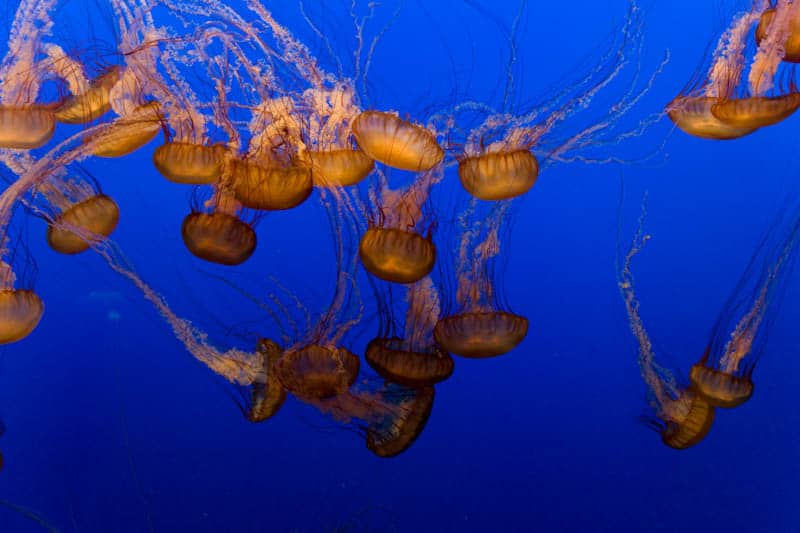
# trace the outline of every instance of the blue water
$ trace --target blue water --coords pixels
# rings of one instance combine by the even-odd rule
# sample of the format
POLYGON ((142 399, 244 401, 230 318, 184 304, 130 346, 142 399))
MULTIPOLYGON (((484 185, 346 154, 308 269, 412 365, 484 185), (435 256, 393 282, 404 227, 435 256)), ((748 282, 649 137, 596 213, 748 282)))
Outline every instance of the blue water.
MULTIPOLYGON (((800 338, 797 275, 787 277, 780 306, 770 310, 771 332, 755 374, 756 393, 744 407, 719 412, 710 435, 699 445, 683 452, 670 449, 638 419, 648 406, 637 364, 637 350, 614 278, 621 180, 625 180, 621 231, 624 245, 632 236, 644 191, 649 192, 647 230, 653 237, 634 266, 642 315, 662 362, 683 376, 702 353, 716 319, 763 234, 797 188, 795 117, 731 143, 705 141, 674 131, 666 118, 631 145, 630 151, 658 149, 657 157, 638 165, 552 164, 513 212, 514 231, 504 244, 503 285, 510 308, 531 321, 527 339, 510 354, 490 360, 457 359, 453 377, 437 386, 435 406, 425 431, 408 452, 389 460, 372 456, 361 439, 293 398, 266 424, 247 424, 231 396, 240 392, 192 359, 143 297, 95 255, 60 256, 45 246, 45 222, 31 217, 23 226, 38 270, 35 286, 47 305, 43 320, 31 337, 0 349, 0 414, 5 432, 1 437, 0 500, 29 510, 62 532, 450 531, 800 531, 797 485, 800 480, 800 418, 796 395, 800 338)), ((519 8, 518 1, 479 1, 480 11, 459 2, 406 1, 379 43, 370 72, 372 105, 421 114, 452 99, 455 92, 496 99, 508 66, 507 43, 492 19, 509 28, 519 8)), ((114 237, 143 278, 160 291, 177 311, 211 332, 218 344, 242 342, 224 335, 224 329, 258 317, 254 308, 207 275, 232 272, 192 258, 181 243, 179 226, 189 209, 188 189, 163 180, 150 163, 155 142, 122 160, 91 159, 84 164, 120 206, 123 217, 114 237)), ((518 25, 515 94, 521 108, 588 68, 626 15, 626 1, 529 2, 518 25)), ((324 308, 335 271, 329 226, 315 195, 298 209, 267 215, 258 226, 259 249, 239 270, 249 280, 268 275, 324 308)), ((628 123, 658 111, 680 91, 739 4, 679 0, 643 4, 646 23, 642 72, 652 72, 668 48, 671 60, 628 123)), ((320 52, 296 2, 267 2, 275 17, 320 52)), ((47 531, 32 519, 4 504, 0 509, 1 532, 47 531)), ((63 34, 83 38, 76 14, 92 2, 74 0, 65 7, 63 34)), ((315 20, 336 20, 348 2, 306 6, 315 20)), ((435 205, 458 204, 448 194, 456 177, 452 168, 434 195, 435 205)), ((366 326, 348 340, 351 351, 361 353, 375 331, 366 326)), ((330 29, 335 50, 351 49, 351 29, 330 29)), ((394 3, 378 7, 381 24, 392 18, 394 3)), ((103 15, 92 19, 97 34, 109 34, 103 15)))

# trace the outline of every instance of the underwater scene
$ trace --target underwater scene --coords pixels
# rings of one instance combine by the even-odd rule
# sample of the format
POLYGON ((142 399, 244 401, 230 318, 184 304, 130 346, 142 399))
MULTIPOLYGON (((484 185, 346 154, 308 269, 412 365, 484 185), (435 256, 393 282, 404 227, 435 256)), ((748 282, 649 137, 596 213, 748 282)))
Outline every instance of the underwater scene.
POLYGON ((0 31, 0 533, 628 531, 800 532, 800 326, 800 126, 793 115, 800 106, 800 2, 793 0, 619 0, 559 2, 509 0, 3 0, 0 31))

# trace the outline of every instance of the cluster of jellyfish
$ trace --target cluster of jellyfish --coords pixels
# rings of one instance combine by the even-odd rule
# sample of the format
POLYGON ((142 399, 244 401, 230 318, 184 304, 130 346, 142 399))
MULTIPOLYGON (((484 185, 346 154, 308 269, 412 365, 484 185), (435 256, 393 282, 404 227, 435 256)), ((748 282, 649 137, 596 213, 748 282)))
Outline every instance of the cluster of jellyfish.
MULTIPOLYGON (((458 358, 487 359, 513 352, 528 335, 529 321, 512 310, 503 291, 502 266, 510 245, 510 219, 547 167, 574 162, 601 163, 620 159, 605 151, 646 130, 660 115, 625 126, 624 120, 649 91, 664 62, 642 77, 642 12, 632 1, 617 38, 588 70, 535 105, 519 109, 510 69, 501 103, 462 98, 436 109, 384 110, 362 90, 379 34, 365 46, 364 26, 377 4, 369 3, 367 17, 352 16, 360 45, 351 68, 329 68, 258 0, 246 0, 238 11, 220 0, 109 0, 116 24, 116 52, 98 65, 53 43, 58 0, 21 0, 10 28, 7 53, 0 64, 0 157, 8 184, 0 196, 0 344, 17 342, 33 334, 44 313, 44 297, 32 288, 36 272, 12 229, 16 207, 47 222, 46 243, 59 254, 95 253, 142 293, 192 356, 245 393, 240 407, 247 420, 260 423, 274 417, 290 395, 360 433, 373 454, 387 458, 405 452, 421 434, 432 411, 436 387, 455 373, 458 358), (152 153, 153 171, 193 192, 178 235, 193 260, 219 265, 231 272, 252 260, 268 212, 290 210, 311 201, 330 221, 336 274, 328 307, 313 311, 284 285, 258 303, 280 334, 258 333, 249 347, 218 347, 201 325, 176 314, 158 290, 142 279, 111 236, 126 218, 89 170, 92 158, 121 159, 159 139, 152 153), (351 351, 355 327, 365 322, 365 303, 378 309, 377 333, 361 356, 351 351), (599 94, 615 102, 597 115, 588 111, 599 94), (44 88, 56 84, 56 97, 44 88)), ((629 265, 646 240, 641 230, 619 268, 619 283, 640 349, 640 363, 665 444, 682 449, 700 441, 710 428, 715 408, 737 407, 752 395, 757 339, 767 309, 792 255, 795 230, 771 254, 751 300, 737 292, 736 307, 725 314, 701 359, 691 369, 689 386, 683 387, 656 360, 640 318, 629 265)), ((707 80, 694 84, 668 106, 666 113, 684 131, 704 138, 731 139, 781 121, 800 105, 795 87, 782 63, 800 61, 798 4, 780 0, 773 5, 758 1, 723 35, 707 80), (740 83, 748 53, 754 53, 746 84, 740 83)), ((330 51, 333 46, 307 16, 306 21, 330 51)))

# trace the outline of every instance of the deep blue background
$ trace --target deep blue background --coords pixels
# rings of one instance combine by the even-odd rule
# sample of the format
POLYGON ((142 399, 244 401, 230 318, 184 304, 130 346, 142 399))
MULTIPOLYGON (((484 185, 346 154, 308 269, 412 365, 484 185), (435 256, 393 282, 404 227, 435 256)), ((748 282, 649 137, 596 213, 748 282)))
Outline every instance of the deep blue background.
MULTIPOLYGON (((454 377, 437 388, 436 404, 426 431, 411 450, 394 460, 379 460, 349 431, 319 431, 313 409, 291 400, 271 422, 255 426, 245 422, 228 394, 234 390, 191 359, 140 295, 94 256, 60 257, 43 245, 44 223, 28 222, 30 247, 40 269, 36 287, 48 306, 40 326, 27 340, 0 350, 0 413, 8 431, 0 440, 5 465, 0 475, 0 498, 32 509, 65 532, 148 532, 148 515, 155 531, 327 531, 350 523, 352 530, 483 531, 514 530, 611 531, 799 531, 800 431, 798 408, 798 283, 792 275, 756 374, 757 392, 740 410, 719 413, 710 436, 698 447, 681 453, 667 448, 637 420, 647 403, 614 273, 620 174, 625 176, 624 241, 632 234, 642 193, 649 190, 649 245, 634 265, 644 320, 665 364, 683 374, 702 352, 715 319, 776 209, 796 187, 797 116, 738 141, 715 143, 685 136, 664 122, 635 145, 654 148, 669 134, 663 157, 643 166, 553 165, 518 207, 504 280, 511 308, 530 319, 530 334, 514 353, 489 361, 458 360, 454 377)), ((370 74, 372 105, 415 113, 449 100, 455 75, 460 91, 482 98, 496 97, 507 61, 505 40, 487 16, 458 2, 408 1, 378 47, 370 74)), ((149 161, 156 142, 123 160, 92 160, 86 165, 121 206, 122 218, 115 237, 145 279, 162 291, 174 307, 202 327, 218 331, 215 320, 242 321, 252 309, 231 315, 221 287, 197 271, 225 272, 194 260, 180 242, 179 225, 188 208, 187 190, 162 179, 149 161)), ((533 101, 589 65, 627 12, 624 0, 529 3, 519 31, 518 100, 533 101)), ((735 11, 735 5, 679 0, 646 4, 644 71, 651 72, 667 48, 672 60, 633 120, 658 110, 680 90, 697 67, 709 41, 735 11)), ((326 303, 335 267, 320 260, 318 250, 331 250, 326 217, 314 198, 294 211, 269 215, 258 227, 260 247, 242 270, 255 275, 270 273, 294 291, 311 284, 326 303)), ((294 2, 281 3, 275 16, 315 46, 294 2)), ((60 11, 62 34, 81 40, 80 1, 60 11)), ((40 531, 39 527, 0 506, 0 532, 40 531)), ((493 1, 480 4, 507 27, 518 9, 517 2, 493 1)), ((342 4, 307 6, 315 20, 343 20, 342 4)), ((332 36, 336 50, 346 51, 353 40, 348 26, 332 36)), ((452 173, 437 194, 455 193, 452 173)), ((352 345, 358 352, 373 333, 368 331, 352 345)), ((107 22, 99 15, 91 22, 99 35, 107 22)), ((388 4, 379 10, 385 21, 395 8, 388 4)))

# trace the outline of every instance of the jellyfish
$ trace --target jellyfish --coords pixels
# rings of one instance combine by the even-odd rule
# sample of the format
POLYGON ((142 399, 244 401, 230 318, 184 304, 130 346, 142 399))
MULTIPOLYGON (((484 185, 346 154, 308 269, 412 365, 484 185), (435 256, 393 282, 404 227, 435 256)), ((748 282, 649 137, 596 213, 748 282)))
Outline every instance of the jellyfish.
POLYGON ((371 194, 373 202, 378 211, 377 216, 373 216, 368 229, 362 237, 359 246, 359 256, 362 264, 369 273, 383 280, 396 283, 413 283, 427 276, 433 269, 436 258, 436 248, 432 239, 432 223, 429 216, 424 211, 431 187, 443 179, 443 171, 440 167, 418 175, 412 184, 404 190, 394 190, 390 188, 386 179, 382 177, 371 194))
MULTIPOLYGON (((493 202, 508 200, 525 195, 537 181, 541 170, 548 164, 573 162, 604 163, 624 160, 618 155, 595 155, 594 151, 641 134, 659 120, 651 115, 627 131, 621 127, 622 121, 647 93, 666 62, 666 58, 649 77, 644 85, 640 86, 642 39, 642 19, 638 6, 632 0, 626 21, 621 30, 621 36, 598 61, 573 84, 562 87, 540 104, 518 110, 512 106, 515 80, 512 60, 506 75, 506 82, 502 102, 461 101, 436 113, 431 121, 438 129, 446 132, 448 152, 452 152, 457 160, 459 180, 464 190, 473 198, 493 202), (613 96, 615 103, 604 116, 581 127, 576 125, 593 100, 606 90, 624 83, 624 93, 613 96), (626 80, 628 65, 635 61, 630 79, 626 80), (572 131, 566 131, 565 123, 570 125, 572 131)), ((509 32, 511 41, 513 46, 513 32, 509 32)))
POLYGON ((712 57, 712 63, 705 77, 693 82, 667 106, 667 113, 676 126, 691 135, 703 138, 721 140, 735 139, 751 133, 760 128, 776 124, 786 119, 800 107, 800 96, 791 78, 787 88, 774 85, 776 80, 782 78, 779 68, 786 51, 786 45, 792 27, 800 22, 800 6, 787 0, 778 0, 772 9, 765 0, 758 0, 753 3, 750 10, 737 14, 726 31, 722 34, 712 57), (758 24, 755 52, 751 54, 748 40, 753 28, 758 24), (761 23, 765 16, 770 22, 761 23))
POLYGON ((212 196, 202 206, 194 205, 191 213, 184 218, 181 228, 181 233, 184 244, 192 255, 209 262, 230 266, 239 265, 251 257, 257 246, 257 236, 255 230, 256 218, 246 222, 246 213, 230 193, 223 187, 214 188, 212 196))
POLYGON ((455 267, 456 285, 456 309, 439 319, 434 330, 434 338, 443 349, 453 354, 470 358, 486 358, 502 355, 514 349, 527 336, 528 320, 524 317, 504 309, 502 294, 498 294, 493 265, 500 253, 500 232, 510 207, 510 202, 496 202, 486 216, 474 216, 477 202, 473 201, 460 217, 459 224, 463 228, 460 236, 457 260, 455 267))
POLYGON ((360 148, 371 158, 392 167, 413 172, 421 172, 430 171, 444 159, 444 150, 439 146, 434 133, 424 127, 402 119, 395 114, 373 110, 361 112, 353 121, 352 130, 360 148))
MULTIPOLYGON (((14 263, 19 257, 20 245, 15 250, 9 247, 10 236, 6 235, 2 240, 3 245, 0 249, 0 344, 7 344, 19 341, 28 336, 38 325, 44 312, 44 303, 32 287, 32 283, 23 276, 19 279, 15 272, 14 263)), ((29 257, 21 260, 28 266, 29 257)))
POLYGON ((643 231, 646 212, 646 196, 642 206, 642 211, 634 237, 626 254, 619 258, 617 269, 618 286, 625 305, 631 330, 638 344, 638 358, 639 368, 643 379, 648 388, 649 401, 652 412, 648 417, 648 425, 660 433, 663 444, 675 449, 687 449, 700 443, 707 435, 713 423, 715 412, 714 408, 693 386, 683 386, 678 383, 673 373, 659 363, 656 359, 652 343, 640 315, 640 304, 635 292, 633 274, 631 268, 632 261, 641 251, 651 237, 643 231))
MULTIPOLYGON (((430 277, 426 277, 421 280, 405 287, 407 308, 402 330, 398 331, 394 323, 394 313, 391 307, 392 298, 380 299, 379 306, 382 317, 381 331, 378 336, 368 344, 365 354, 366 361, 380 376, 391 382, 413 388, 427 387, 443 381, 450 377, 454 368, 454 359, 437 345, 433 337, 433 331, 440 314, 440 301, 438 291, 430 277)), ((391 293, 393 287, 389 286, 387 290, 391 293)))
MULTIPOLYGON (((785 41, 783 42, 784 52, 783 61, 791 63, 800 63, 800 20, 794 17, 790 17, 788 24, 788 28, 784 29, 785 35, 785 41)), ((769 7, 762 12, 758 23, 755 36, 757 45, 760 45, 767 37, 777 13, 777 7, 769 7)))
POLYGON ((259 339, 257 351, 263 354, 264 365, 263 373, 259 374, 250 387, 249 407, 242 410, 247 420, 254 423, 259 423, 270 419, 275 415, 285 402, 287 395, 286 391, 275 375, 274 366, 282 354, 281 348, 274 342, 268 339, 259 339))
POLYGON ((716 407, 731 408, 741 405, 752 396, 754 389, 752 375, 763 350, 769 318, 768 311, 776 306, 775 301, 780 295, 783 283, 794 263, 800 226, 800 209, 783 229, 778 225, 779 219, 761 242, 715 325, 708 345, 699 361, 690 368, 690 381, 708 403, 716 407), (772 235, 776 237, 775 243, 771 239, 772 235))

